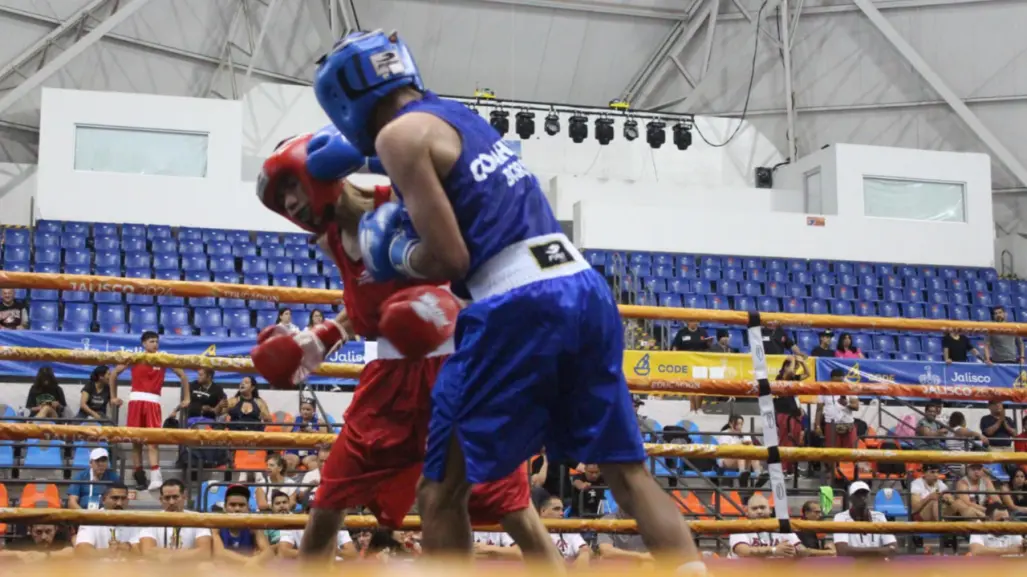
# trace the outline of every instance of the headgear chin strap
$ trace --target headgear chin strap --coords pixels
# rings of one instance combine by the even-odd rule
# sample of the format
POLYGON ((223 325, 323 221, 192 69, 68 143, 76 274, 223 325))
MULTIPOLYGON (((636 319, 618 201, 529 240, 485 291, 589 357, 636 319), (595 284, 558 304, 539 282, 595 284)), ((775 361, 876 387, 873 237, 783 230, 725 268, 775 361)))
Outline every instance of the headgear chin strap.
POLYGON ((314 134, 308 133, 284 141, 263 164, 263 169, 258 179, 257 196, 267 208, 283 216, 304 230, 317 234, 323 233, 334 220, 335 203, 343 192, 342 180, 325 181, 312 178, 306 168, 307 156, 307 145, 314 134), (295 197, 291 204, 287 198, 290 194, 295 197))

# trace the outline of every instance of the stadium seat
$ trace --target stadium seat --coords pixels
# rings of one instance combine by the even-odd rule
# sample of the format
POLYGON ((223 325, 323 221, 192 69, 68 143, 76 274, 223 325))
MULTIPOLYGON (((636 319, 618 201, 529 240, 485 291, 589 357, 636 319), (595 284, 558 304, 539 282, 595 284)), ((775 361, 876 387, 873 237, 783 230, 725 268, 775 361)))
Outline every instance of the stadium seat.
POLYGON ((255 238, 257 246, 261 246, 278 245, 282 244, 280 237, 277 233, 263 232, 257 232, 255 238))
POLYGON ((16 229, 8 228, 3 230, 3 242, 5 246, 18 247, 27 247, 29 244, 29 231, 26 229, 16 229))
POLYGON ((239 244, 233 244, 232 255, 238 258, 253 257, 257 257, 257 246, 247 241, 239 244))
POLYGON ((97 323, 102 327, 109 327, 115 325, 122 325, 126 323, 126 318, 125 309, 122 305, 107 304, 97 305, 96 316, 97 323))
POLYGON ((158 239, 172 239, 172 231, 170 226, 162 225, 147 225, 146 230, 147 238, 151 240, 158 239))
POLYGON ((179 253, 181 255, 198 255, 205 254, 205 249, 203 243, 198 238, 194 240, 182 240, 180 236, 179 253))
POLYGON ((59 492, 57 486, 53 484, 37 483, 29 483, 24 486, 20 495, 18 503, 19 508, 46 508, 57 509, 61 508, 61 501, 59 492))
POLYGON ((246 231, 236 230, 227 231, 227 237, 226 239, 234 245, 241 243, 246 243, 251 241, 251 237, 250 233, 246 231))
MULTIPOLYGON (((301 287, 307 289, 326 289, 326 277, 309 275, 307 276, 303 276, 301 282, 301 287)), ((667 307, 672 305, 663 305, 667 307)))
POLYGON ((259 330, 276 324, 278 319, 278 312, 275 308, 270 310, 265 310, 257 311, 255 327, 259 330))
MULTIPOLYGON (((30 302, 34 304, 37 302, 50 301, 57 301, 59 296, 59 291, 48 289, 30 289, 30 302)), ((34 318, 33 317, 30 310, 30 318, 34 318)))
POLYGON ((305 233, 288 233, 283 235, 283 241, 286 246, 309 246, 312 236, 305 233))
POLYGON ((92 226, 92 234, 94 238, 99 237, 117 237, 117 226, 111 223, 94 223, 92 226))
POLYGON ((187 300, 187 305, 195 309, 198 307, 216 307, 220 308, 216 298, 212 297, 189 297, 187 300))
POLYGON ((182 270, 189 272, 190 271, 208 271, 208 266, 207 257, 201 254, 193 254, 188 256, 183 256, 181 260, 182 266, 182 270))
POLYGON ((29 250, 27 246, 6 245, 4 249, 4 264, 6 265, 14 263, 28 263, 29 259, 29 250))
POLYGON ((285 247, 285 256, 290 259, 297 260, 311 259, 311 253, 309 245, 305 244, 287 245, 285 247))
POLYGON ((146 229, 145 225, 137 224, 121 224, 121 232, 122 238, 146 238, 146 229))
MULTIPOLYGON (((292 274, 293 272, 293 265, 291 260, 284 258, 273 258, 269 260, 268 265, 269 272, 273 275, 292 274)), ((245 268, 243 272, 247 272, 245 268)))
POLYGON ((282 259, 286 258, 286 251, 284 246, 276 244, 272 245, 266 245, 260 246, 258 250, 260 257, 267 259, 276 259, 274 258, 282 259))
POLYGON ((249 285, 265 286, 269 285, 269 276, 265 273, 260 274, 244 274, 244 284, 249 285))
POLYGON ((219 256, 230 256, 232 253, 232 245, 226 241, 215 241, 207 244, 207 254, 212 257, 219 256))
POLYGON ((59 234, 62 230, 61 225, 58 221, 44 220, 36 221, 35 228, 37 233, 52 233, 59 234))
POLYGON ((293 262, 293 272, 298 275, 319 275, 320 273, 317 261, 307 259, 309 260, 297 260, 293 262))
MULTIPOLYGON (((69 249, 64 250, 63 261, 65 265, 80 266, 90 266, 92 259, 92 253, 85 249, 69 249)), ((37 250, 37 256, 39 251, 37 250)))
POLYGON ((56 274, 60 272, 60 269, 59 265, 53 264, 35 264, 32 268, 33 272, 39 273, 56 274))
POLYGON ((240 275, 233 271, 221 271, 214 274, 214 282, 234 284, 239 284, 241 279, 240 275))
POLYGON ((235 262, 234 257, 228 256, 219 256, 217 257, 211 257, 209 261, 209 270, 216 273, 229 272, 235 272, 235 262))
POLYGON ((257 330, 253 328, 239 328, 237 329, 230 329, 228 334, 232 337, 241 338, 256 338, 258 334, 257 330))
POLYGON ((127 295, 126 296, 126 302, 130 305, 153 305, 155 302, 155 298, 151 295, 143 295, 132 293, 127 295))
POLYGON ((34 254, 33 262, 45 264, 56 264, 61 262, 61 254, 59 249, 55 248, 41 248, 37 247, 34 254))
POLYGON ((110 236, 108 237, 99 237, 93 239, 93 248, 97 251, 116 251, 120 250, 120 242, 116 236, 110 236))
POLYGON ((179 241, 189 241, 202 240, 202 234, 201 229, 192 227, 181 227, 178 231, 177 237, 179 241))
POLYGON ((298 284, 296 275, 290 274, 275 274, 272 279, 272 286, 298 287, 298 284))
POLYGON ((86 249, 86 237, 84 234, 66 233, 61 235, 61 248, 66 249, 86 249))
POLYGON ((242 258, 242 271, 245 275, 260 274, 268 274, 268 264, 266 259, 251 257, 242 258))
POLYGON ((65 233, 69 233, 85 237, 89 235, 89 224, 84 222, 78 222, 68 221, 63 223, 62 229, 65 233))
POLYGON ((155 253, 153 257, 153 267, 155 271, 167 271, 169 270, 176 271, 180 270, 179 258, 177 254, 173 253, 155 253))
POLYGON ((222 310, 218 308, 208 307, 194 309, 194 323, 199 329, 214 327, 218 327, 222 326, 222 310))
MULTIPOLYGON (((62 454, 65 443, 59 440, 48 440, 30 439, 25 442, 26 449, 24 459, 21 467, 27 469, 55 471, 59 473, 63 466, 63 458, 62 454)), ((38 472, 33 476, 39 476, 38 472)))
POLYGON ((56 321, 58 317, 58 306, 56 302, 48 302, 33 300, 29 304, 29 319, 34 325, 39 321, 56 321))
POLYGON ((124 263, 125 268, 129 270, 138 269, 150 269, 152 265, 151 257, 149 253, 141 252, 125 252, 124 263))
POLYGON ((206 229, 202 229, 201 234, 201 238, 205 243, 218 242, 227 242, 227 236, 226 232, 220 230, 206 229))
POLYGON ((212 274, 207 271, 187 271, 184 276, 185 280, 191 282, 210 282, 212 279, 212 274))
POLYGON ((229 336, 229 329, 222 327, 200 327, 199 330, 200 335, 205 337, 226 338, 229 336))

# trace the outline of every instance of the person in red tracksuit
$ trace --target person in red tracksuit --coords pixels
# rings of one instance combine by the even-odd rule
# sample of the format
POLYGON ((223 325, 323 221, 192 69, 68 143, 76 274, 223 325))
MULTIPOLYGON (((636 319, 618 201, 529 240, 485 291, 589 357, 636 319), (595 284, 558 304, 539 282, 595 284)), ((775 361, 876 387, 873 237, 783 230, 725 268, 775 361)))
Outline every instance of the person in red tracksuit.
MULTIPOLYGON (((454 346, 451 337, 422 358, 408 359, 379 334, 380 307, 400 290, 419 286, 408 279, 373 284, 361 261, 356 234, 360 216, 391 197, 389 187, 377 187, 374 192, 360 190, 347 181, 316 181, 306 172, 307 147, 311 134, 284 141, 265 163, 258 194, 267 207, 318 235, 318 242, 340 268, 344 286, 343 298, 345 309, 337 318, 297 335, 289 335, 270 327, 262 333, 252 354, 255 365, 273 386, 299 382, 313 371, 337 342, 357 334, 377 341, 377 359, 366 365, 344 417, 344 425, 321 472, 321 484, 316 493, 302 548, 307 553, 323 551, 337 531, 344 509, 366 505, 384 526, 396 528, 413 506, 425 454, 431 406, 431 390, 439 370, 454 346), (331 218, 320 221, 327 208, 331 218)), ((473 521, 484 524, 501 523, 527 554, 545 554, 554 547, 541 520, 531 505, 526 465, 504 479, 475 487, 470 504, 473 521)), ((424 294, 439 290, 431 284, 416 288, 424 294)))
MULTIPOLYGON (((161 404, 161 395, 167 368, 141 364, 131 365, 131 391, 129 396, 127 422, 127 427, 160 428, 164 425, 161 404)), ((159 464, 159 446, 153 444, 147 445, 150 468, 149 485, 142 464, 142 444, 134 442, 132 454, 135 480, 139 487, 157 491, 163 482, 159 464)), ((111 403, 117 406, 121 404, 121 400, 117 397, 117 376, 130 367, 126 365, 118 365, 109 375, 109 386, 111 393, 111 403)), ((140 339, 145 353, 157 353, 159 346, 159 335, 152 331, 145 331, 140 339)), ((182 385, 183 400, 179 408, 185 408, 189 405, 190 394, 188 378, 182 369, 172 368, 182 385)))

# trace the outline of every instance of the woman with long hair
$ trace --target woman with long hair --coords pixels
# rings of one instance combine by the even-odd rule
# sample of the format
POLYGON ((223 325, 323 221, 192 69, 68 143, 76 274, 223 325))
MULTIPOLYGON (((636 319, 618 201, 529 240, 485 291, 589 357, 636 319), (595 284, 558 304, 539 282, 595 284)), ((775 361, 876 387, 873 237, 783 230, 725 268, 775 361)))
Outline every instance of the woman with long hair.
POLYGON ((39 369, 32 385, 29 390, 25 406, 28 408, 31 416, 42 419, 47 418, 58 418, 62 416, 67 403, 64 393, 57 380, 52 368, 48 366, 44 366, 39 369))
MULTIPOLYGON (((80 394, 80 401, 79 410, 76 417, 82 419, 109 420, 108 408, 111 403, 111 391, 108 382, 109 367, 102 365, 95 368, 91 373, 89 380, 83 387, 80 394)), ((116 399, 115 405, 120 405, 120 399, 116 399)))
POLYGON ((274 491, 280 491, 289 497, 289 510, 292 511, 296 505, 296 488, 294 480, 286 476, 286 462, 279 453, 273 452, 268 454, 266 461, 266 473, 256 473, 256 503, 260 511, 270 511, 272 503, 270 496, 274 491))
MULTIPOLYGON (((788 397, 774 397, 774 403, 778 433, 778 445, 784 447, 791 446, 800 447, 805 445, 805 431, 802 421, 804 415, 794 396, 788 397)), ((809 369, 801 358, 794 356, 787 356, 777 376, 777 381, 801 381, 809 373, 809 369)), ((787 462, 782 464, 786 474, 792 473, 796 466, 796 462, 787 462)), ((843 341, 840 337, 839 342, 843 341)))
MULTIPOLYGON (((752 437, 743 434, 744 418, 739 415, 730 415, 727 422, 720 430, 726 434, 717 436, 717 444, 722 445, 753 445, 752 437)), ((749 479, 752 473, 759 475, 762 471, 761 462, 742 459, 728 458, 717 458, 718 464, 724 470, 734 470, 740 472, 739 483, 740 488, 748 486, 749 479)))
POLYGON ((861 359, 865 357, 861 350, 854 346, 852 337, 850 333, 841 333, 838 339, 835 355, 836 358, 842 358, 861 359))
POLYGON ((1008 485, 1003 485, 1002 490, 1007 493, 1001 497, 1003 503, 1010 511, 1012 515, 1020 519, 1027 517, 1027 473, 1022 469, 1017 469, 1011 476, 1008 485))
POLYGON ((292 335, 301 331, 292 321, 292 311, 288 308, 281 308, 278 313, 276 324, 288 330, 292 335))
POLYGON ((237 394, 229 400, 227 413, 230 419, 232 430, 257 431, 264 431, 264 423, 273 421, 273 417, 264 400, 260 398, 259 391, 253 378, 245 375, 240 382, 237 394))

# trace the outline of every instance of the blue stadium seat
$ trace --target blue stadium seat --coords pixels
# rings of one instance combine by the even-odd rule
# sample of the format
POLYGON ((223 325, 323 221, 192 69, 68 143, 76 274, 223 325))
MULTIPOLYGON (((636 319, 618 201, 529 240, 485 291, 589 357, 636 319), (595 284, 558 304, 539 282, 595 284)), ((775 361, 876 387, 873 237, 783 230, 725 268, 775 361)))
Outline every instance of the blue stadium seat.
MULTIPOLYGON (((717 284, 718 293, 719 292, 724 295, 731 296, 740 295, 739 283, 732 281, 722 281, 717 284)), ((724 269, 725 271, 736 269, 724 269)))
POLYGON ((919 303, 906 303, 901 305, 900 304, 904 318, 913 318, 915 319, 924 318, 925 314, 924 305, 919 303))
POLYGON ((164 306, 181 307, 185 305, 185 300, 183 297, 166 295, 162 295, 156 298, 157 305, 164 306))
POLYGON ((856 315, 861 316, 877 316, 878 314, 876 303, 869 301, 861 300, 856 302, 855 311, 856 315))
POLYGON ((288 233, 283 236, 284 244, 288 246, 303 245, 308 247, 312 239, 312 235, 305 233, 288 233))
POLYGON ((899 308, 897 304, 890 302, 882 302, 879 307, 879 312, 881 316, 886 317, 899 317, 899 308))
POLYGON ((112 268, 117 267, 120 271, 121 260, 121 256, 119 252, 111 251, 99 251, 95 253, 95 265, 98 270, 102 268, 112 268))
POLYGON ((888 491, 881 489, 876 492, 874 502, 874 510, 884 514, 889 521, 904 520, 908 519, 909 513, 900 491, 894 490, 888 491))
POLYGON ((4 262, 3 268, 11 272, 30 272, 30 268, 28 262, 4 262))
POLYGON ((133 305, 129 307, 129 321, 132 326, 142 325, 155 326, 158 324, 158 316, 156 307, 147 305, 133 305))
MULTIPOLYGON (((778 298, 784 298, 787 294, 786 285, 782 283, 771 282, 766 285, 766 295, 778 298)), ((758 287, 752 290, 754 290, 756 294, 752 294, 751 287, 745 287, 743 284, 743 293, 747 295, 756 296, 762 296, 762 292, 758 287)))
POLYGON ((829 312, 827 301, 823 299, 811 299, 807 308, 808 314, 828 314, 829 312))
POLYGON ((205 243, 216 242, 225 242, 228 240, 228 236, 225 231, 212 229, 202 229, 201 234, 201 238, 205 243))
POLYGON ((180 269, 179 257, 174 253, 155 253, 153 257, 153 267, 155 271, 179 271, 180 269))
POLYGON ((279 234, 268 232, 257 232, 255 238, 257 246, 265 246, 282 244, 279 234))
POLYGON ((964 291, 953 291, 949 293, 950 298, 950 302, 954 304, 961 305, 968 305, 970 302, 970 298, 968 294, 964 291))
POLYGON ((226 239, 234 245, 240 243, 251 242, 251 235, 248 231, 234 230, 226 231, 226 239))
POLYGON ((124 264, 125 268, 130 270, 135 269, 150 269, 152 266, 152 261, 149 253, 141 252, 126 252, 124 259, 124 264))
POLYGON ((256 273, 252 274, 244 274, 244 284, 251 285, 265 286, 269 285, 269 276, 265 273, 256 273))
POLYGON ((175 328, 180 327, 189 326, 189 312, 187 308, 180 306, 166 306, 160 308, 159 315, 159 321, 162 326, 175 328))
POLYGON ((85 333, 92 332, 92 323, 72 322, 65 321, 61 323, 60 331, 65 332, 85 333))
POLYGON ((234 273, 235 269, 235 261, 234 257, 228 256, 220 256, 216 257, 211 257, 209 263, 209 270, 216 273, 234 273))
POLYGON ((230 308, 223 311, 223 324, 229 329, 250 328, 252 324, 251 314, 249 310, 240 308, 230 308))
MULTIPOLYGON (((90 251, 83 249, 69 249, 64 251, 63 260, 64 264, 76 266, 89 266, 92 259, 92 254, 90 251)), ((37 256, 39 251, 37 250, 37 256)))
POLYGON ((24 246, 17 246, 7 245, 4 249, 4 265, 19 263, 23 263, 27 264, 29 259, 29 249, 24 246))
POLYGON ((311 311, 307 310, 303 310, 293 309, 293 322, 297 327, 304 328, 308 326, 310 318, 311 311))
POLYGON ((949 301, 949 295, 947 291, 941 290, 927 290, 927 302, 935 304, 947 304, 949 301))
POLYGON ((60 298, 60 300, 68 302, 90 302, 91 298, 91 293, 84 291, 62 291, 60 298))
POLYGON ((104 304, 121 304, 124 300, 124 295, 119 292, 98 292, 93 295, 94 302, 104 304))
POLYGON ((29 244, 29 231, 26 229, 16 229, 8 228, 3 230, 3 241, 6 246, 12 246, 27 247, 29 244))
POLYGON ((38 301, 34 299, 29 303, 29 319, 35 327, 36 321, 48 321, 52 322, 57 320, 58 316, 58 306, 56 302, 48 301, 38 301))
POLYGON ((903 290, 892 288, 887 288, 884 290, 885 300, 889 302, 905 302, 905 293, 903 290))
POLYGON ((917 277, 905 277, 903 280, 903 286, 907 289, 913 289, 922 290, 925 288, 925 284, 924 279, 917 277))
POLYGON ((764 269, 764 263, 761 258, 751 257, 746 257, 742 259, 743 263, 743 268, 747 270, 760 269, 764 269))
POLYGON ((718 256, 709 255, 699 256, 699 266, 706 268, 718 268, 718 269, 722 267, 722 258, 718 256))
POLYGON ((903 283, 901 278, 897 276, 893 275, 884 275, 880 277, 881 285, 886 288, 903 288, 903 283))
POLYGON ((704 267, 700 269, 700 278, 705 280, 712 281, 720 280, 722 273, 720 268, 708 267, 704 267))
POLYGON ((192 271, 208 271, 208 266, 207 257, 201 254, 195 254, 182 257, 182 269, 187 272, 192 271))
MULTIPOLYGON (((806 312, 806 305, 803 300, 795 298, 784 299, 784 312, 801 314, 806 312)), ((766 310, 769 312, 775 312, 780 300, 772 297, 764 297, 759 300, 760 311, 766 310), (772 307, 767 309, 762 308, 765 306, 772 307)), ((810 303, 823 303, 823 301, 814 298, 810 303)))
MULTIPOLYGON (((34 303, 38 301, 57 301, 59 297, 59 291, 48 289, 32 289, 30 292, 30 302, 34 303)), ((29 318, 33 318, 31 314, 29 318)))
POLYGON ((844 315, 848 316, 853 314, 853 306, 852 301, 839 299, 831 302, 830 305, 831 314, 838 315, 844 315))
POLYGON ((949 307, 949 314, 951 319, 958 320, 970 320, 970 312, 968 306, 954 305, 949 307))
POLYGON ((813 274, 807 271, 796 271, 791 274, 791 280, 794 282, 807 285, 812 284, 813 280, 813 274))
POLYGON ((121 224, 121 234, 123 239, 128 238, 146 238, 146 229, 145 225, 137 224, 121 224))
POLYGON ((147 238, 151 240, 158 239, 170 239, 172 236, 172 231, 170 226, 164 225, 151 225, 153 224, 147 226, 147 238))
POLYGON ((62 228, 64 233, 69 233, 85 237, 89 236, 89 223, 68 221, 64 223, 62 228))
POLYGON ((978 322, 988 322, 992 320, 992 318, 989 306, 980 305, 971 307, 971 319, 978 322))
POLYGON ((268 274, 268 265, 267 260, 261 258, 247 257, 242 259, 242 271, 245 275, 258 274, 268 274))
POLYGON ((916 336, 908 335, 900 335, 898 349, 900 352, 912 354, 920 353, 922 349, 921 338, 916 336))
POLYGON ((820 299, 829 299, 833 297, 832 290, 831 286, 823 284, 815 284, 811 289, 811 294, 813 298, 820 299))
POLYGON ((207 271, 189 271, 184 274, 184 280, 191 282, 210 282, 212 279, 212 274, 207 271))
POLYGON ((66 323, 92 323, 94 316, 94 309, 92 304, 80 302, 69 302, 64 305, 63 321, 66 323))
POLYGON ((81 275, 86 275, 90 274, 90 266, 67 266, 63 269, 66 274, 81 275))
POLYGON ((35 223, 36 232, 57 233, 58 235, 61 231, 61 226, 58 221, 44 220, 40 220, 35 223))
POLYGON ((239 328, 237 329, 230 329, 228 334, 232 337, 239 338, 245 338, 254 339, 257 337, 258 333, 257 329, 253 328, 239 328))
MULTIPOLYGON (((272 258, 268 263, 269 272, 274 275, 289 274, 293 274, 293 266, 291 260, 284 258, 272 258)), ((245 268, 243 272, 247 272, 245 268)))
POLYGON ((694 266, 686 265, 678 265, 677 270, 677 277, 687 279, 694 279, 698 278, 698 270, 694 266))
POLYGON ((214 281, 217 282, 222 283, 239 284, 241 279, 240 275, 233 271, 219 271, 214 274, 214 281))
POLYGON ((1001 306, 1008 309, 1008 308, 1013 307, 1013 303, 1011 295, 1003 293, 995 293, 993 296, 993 301, 997 306, 1001 306))
POLYGON ((151 241, 151 246, 152 252, 156 255, 169 253, 174 254, 178 252, 176 241, 170 238, 157 238, 151 241))
POLYGON ((674 307, 682 307, 681 295, 674 293, 661 293, 658 298, 659 306, 674 307))
POLYGON ((117 237, 117 226, 111 223, 93 223, 92 234, 94 239, 100 237, 117 237))
POLYGON ((301 287, 308 289, 326 289, 326 278, 318 275, 309 275, 301 277, 301 287))
POLYGON ((227 338, 229 335, 229 329, 222 327, 200 327, 199 330, 201 336, 220 338, 227 338))
POLYGON ((255 327, 258 329, 262 329, 277 323, 278 317, 278 312, 275 308, 270 310, 262 310, 256 312, 256 320, 255 327))
POLYGON ((218 308, 206 307, 194 309, 194 322, 196 326, 202 329, 206 327, 218 327, 222 326, 222 310, 218 308))
POLYGON ((967 283, 962 279, 957 278, 947 279, 947 286, 948 290, 964 292, 968 290, 967 283))
POLYGON ((191 297, 187 299, 187 305, 195 309, 198 307, 219 307, 218 302, 217 304, 218 299, 211 297, 191 297))
POLYGON ((222 309, 246 309, 246 301, 241 299, 225 298, 218 298, 216 306, 221 307, 222 309))
POLYGON ((877 335, 873 337, 873 350, 877 350, 887 352, 896 352, 896 347, 895 338, 890 335, 877 335))
POLYGON ((766 282, 768 277, 764 270, 757 269, 749 269, 745 275, 746 279, 752 281, 762 283, 766 282))
POLYGON ((129 238, 122 238, 120 246, 122 252, 126 253, 148 253, 145 238, 131 237, 129 238))
POLYGON ((126 324, 127 320, 124 306, 113 304, 102 304, 97 306, 96 315, 97 322, 102 326, 108 326, 118 324, 126 324))
POLYGON ((180 242, 188 240, 191 241, 198 240, 202 240, 202 233, 201 229, 192 227, 180 227, 177 236, 180 242))
POLYGON ((61 247, 65 249, 86 249, 86 237, 84 234, 66 233, 61 236, 61 247))
POLYGON ((39 273, 56 274, 60 272, 60 267, 56 264, 34 264, 32 268, 34 272, 39 273))
POLYGON ((320 271, 316 260, 298 260, 293 262, 294 268, 293 272, 298 275, 319 275, 320 271))
POLYGON ((850 287, 858 286, 858 279, 855 274, 849 273, 838 273, 838 284, 850 287))
POLYGON ((63 450, 65 443, 59 440, 43 441, 36 439, 30 439, 24 442, 27 448, 22 467, 28 469, 63 469, 63 450))
POLYGON ((235 244, 234 243, 232 255, 236 257, 257 257, 257 248, 255 244, 247 242, 235 244))
POLYGON ((309 259, 311 258, 309 245, 305 244, 293 245, 287 245, 285 248, 285 257, 295 260, 300 259, 309 259))
POLYGON ((272 285, 276 286, 293 287, 298 287, 298 280, 296 275, 290 274, 275 274, 272 278, 272 285))
POLYGON ((739 296, 734 298, 734 309, 739 311, 750 312, 756 311, 755 299, 753 297, 745 296, 739 296))
POLYGON ((770 297, 762 297, 757 302, 759 310, 763 312, 780 312, 780 304, 778 299, 770 297))
POLYGON ((927 308, 926 318, 937 320, 948 319, 948 310, 945 305, 937 304, 930 304, 927 308))
POLYGON ((340 278, 334 277, 329 277, 328 282, 328 289, 333 290, 343 290, 343 284, 340 278))
POLYGON ((259 255, 263 258, 269 259, 278 258, 282 259, 286 258, 286 251, 284 246, 276 244, 272 245, 264 245, 259 247, 259 255))
POLYGON ((206 251, 209 256, 230 256, 232 253, 232 245, 226 241, 215 241, 207 244, 206 251))
POLYGON ((972 295, 973 300, 973 304, 983 306, 989 307, 993 305, 992 297, 989 293, 983 292, 977 292, 972 295))
POLYGON ((205 254, 205 248, 202 242, 198 239, 194 240, 190 240, 180 241, 179 248, 179 253, 182 255, 200 255, 205 254))
POLYGON ((37 250, 41 248, 60 248, 60 235, 55 233, 37 232, 33 238, 33 244, 37 250))

